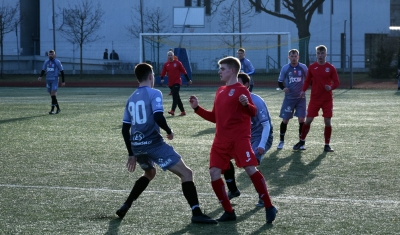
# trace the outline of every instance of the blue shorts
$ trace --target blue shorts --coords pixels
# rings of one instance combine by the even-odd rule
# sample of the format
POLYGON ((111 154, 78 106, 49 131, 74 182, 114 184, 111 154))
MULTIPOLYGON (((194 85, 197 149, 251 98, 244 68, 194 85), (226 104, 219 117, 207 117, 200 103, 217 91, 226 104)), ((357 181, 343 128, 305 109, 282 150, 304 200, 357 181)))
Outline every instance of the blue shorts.
POLYGON ((58 86, 58 81, 59 83, 58 77, 57 79, 51 80, 46 80, 46 87, 48 92, 51 93, 53 91, 57 92, 58 86))
POLYGON ((251 139, 252 148, 254 152, 259 164, 261 164, 261 162, 266 152, 271 148, 273 141, 273 132, 271 128, 271 130, 268 139, 265 146, 264 147, 265 150, 264 154, 260 155, 258 155, 257 150, 256 150, 259 145, 261 138, 262 137, 255 139, 251 139))
POLYGON ((291 99, 287 99, 285 98, 282 105, 279 117, 285 120, 287 120, 292 119, 294 115, 295 116, 299 118, 305 118, 306 116, 306 100, 305 98, 291 99))
POLYGON ((132 148, 134 154, 140 167, 144 170, 154 169, 154 164, 156 164, 162 168, 165 171, 172 167, 180 161, 181 157, 173 148, 173 147, 169 145, 164 142, 157 145, 149 147, 145 149, 136 149, 132 148))

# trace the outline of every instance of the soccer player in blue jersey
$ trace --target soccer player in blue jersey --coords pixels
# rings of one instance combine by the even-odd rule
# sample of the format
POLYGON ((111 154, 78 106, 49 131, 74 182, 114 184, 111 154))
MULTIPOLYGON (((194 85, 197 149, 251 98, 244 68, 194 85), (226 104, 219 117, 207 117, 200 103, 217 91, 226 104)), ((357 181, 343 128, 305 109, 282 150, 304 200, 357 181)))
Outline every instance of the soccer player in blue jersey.
POLYGON ((249 75, 250 79, 249 88, 249 90, 251 93, 254 85, 254 82, 252 76, 255 72, 255 69, 249 59, 245 58, 246 55, 244 47, 237 50, 237 57, 239 60, 241 64, 241 66, 240 71, 249 75))
POLYGON ((306 111, 306 98, 300 96, 305 79, 307 75, 308 68, 305 64, 299 63, 299 51, 296 49, 291 49, 288 54, 288 56, 290 63, 283 66, 280 73, 278 80, 278 84, 281 89, 285 92, 285 96, 281 107, 280 116, 282 119, 280 126, 280 141, 276 149, 282 149, 284 145, 284 139, 287 128, 289 121, 294 116, 298 116, 299 130, 299 136, 301 135, 302 127, 305 121, 306 111))
POLYGON ((115 212, 121 219, 125 216, 132 204, 146 188, 151 180, 155 177, 156 173, 155 164, 159 165, 164 171, 168 170, 175 174, 181 178, 183 193, 192 210, 192 223, 201 223, 216 224, 217 222, 201 212, 196 188, 193 181, 193 175, 192 170, 187 167, 178 153, 169 145, 165 143, 160 131, 160 127, 167 133, 166 137, 171 141, 174 137, 174 133, 168 125, 163 114, 164 110, 163 103, 162 94, 160 90, 154 89, 154 75, 152 66, 145 63, 140 63, 135 68, 134 72, 139 83, 139 87, 132 94, 127 100, 123 117, 122 134, 129 154, 126 166, 131 173, 136 169, 136 162, 144 170, 144 174, 136 181, 128 197, 122 207, 115 212))
POLYGON ((62 79, 62 86, 65 86, 65 81, 63 68, 61 62, 57 59, 55 59, 56 55, 55 51, 51 49, 48 53, 48 59, 44 62, 40 76, 39 75, 38 81, 41 81, 43 75, 46 73, 46 84, 47 90, 50 94, 52 100, 51 105, 51 111, 48 113, 51 115, 60 113, 61 111, 56 97, 58 88, 59 78, 58 79, 59 73, 61 73, 62 79), (54 112, 54 106, 58 109, 54 112))
MULTIPOLYGON (((260 164, 266 152, 271 148, 273 141, 273 130, 272 121, 269 112, 268 108, 264 100, 259 96, 255 94, 250 93, 253 102, 257 109, 257 114, 251 118, 251 142, 252 148, 255 154, 257 159, 258 165, 260 164)), ((230 163, 230 168, 224 172, 224 177, 228 187, 228 195, 229 199, 240 196, 240 190, 236 187, 234 167, 231 161, 230 163)), ((238 82, 242 84, 249 89, 250 78, 247 74, 240 72, 238 75, 238 82)), ((264 203, 262 199, 259 199, 257 206, 263 207, 264 203)))

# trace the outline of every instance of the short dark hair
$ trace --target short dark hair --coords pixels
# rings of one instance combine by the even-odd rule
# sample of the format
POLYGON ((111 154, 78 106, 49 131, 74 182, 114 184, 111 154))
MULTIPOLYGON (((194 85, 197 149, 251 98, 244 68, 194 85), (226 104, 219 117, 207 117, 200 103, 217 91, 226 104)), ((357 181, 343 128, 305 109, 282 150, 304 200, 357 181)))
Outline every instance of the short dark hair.
POLYGON ((240 48, 239 47, 238 52, 240 51, 244 53, 245 53, 245 49, 244 48, 240 48))
POLYGON ((320 45, 316 47, 316 51, 323 51, 327 52, 327 47, 324 45, 320 45))
POLYGON ((296 53, 299 55, 299 51, 296 49, 291 49, 290 51, 289 49, 288 55, 292 54, 293 52, 293 54, 296 53))
POLYGON ((242 80, 243 84, 244 85, 248 88, 249 88, 250 78, 248 74, 241 72, 239 72, 238 77, 238 78, 242 80), (247 82, 247 86, 245 85, 247 82))
POLYGON ((219 60, 218 63, 219 65, 224 64, 225 64, 229 67, 227 68, 232 68, 232 67, 236 69, 236 71, 237 73, 240 69, 241 64, 240 63, 239 59, 238 59, 235 57, 229 56, 219 60))
POLYGON ((55 51, 53 50, 49 50, 48 54, 49 53, 50 54, 51 53, 55 54, 55 51))
POLYGON ((139 82, 141 82, 147 80, 148 76, 152 73, 153 73, 153 68, 150 64, 144 63, 140 63, 136 65, 134 71, 136 77, 139 82))

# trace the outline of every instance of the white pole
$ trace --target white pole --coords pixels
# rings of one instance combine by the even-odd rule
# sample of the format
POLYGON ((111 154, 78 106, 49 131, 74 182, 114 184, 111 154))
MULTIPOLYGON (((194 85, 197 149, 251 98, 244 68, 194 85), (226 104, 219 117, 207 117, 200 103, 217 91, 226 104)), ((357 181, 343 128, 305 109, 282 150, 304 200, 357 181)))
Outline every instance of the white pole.
POLYGON ((352 89, 353 85, 353 53, 353 46, 352 29, 352 0, 350 0, 350 65, 349 63, 350 71, 350 89, 352 89))
POLYGON ((329 54, 330 56, 330 63, 333 64, 332 57, 333 52, 332 47, 332 21, 333 5, 333 0, 331 0, 330 3, 330 50, 329 48, 330 52, 329 54))

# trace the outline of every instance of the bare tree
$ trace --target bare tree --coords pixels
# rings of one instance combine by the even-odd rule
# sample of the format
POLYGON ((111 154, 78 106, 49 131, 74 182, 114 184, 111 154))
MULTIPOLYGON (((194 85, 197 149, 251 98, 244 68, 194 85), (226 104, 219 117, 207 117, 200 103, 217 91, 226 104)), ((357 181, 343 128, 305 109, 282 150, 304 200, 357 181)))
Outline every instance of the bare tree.
POLYGON ((0 9, 0 32, 1 62, 1 69, 0 73, 2 78, 3 76, 3 69, 4 65, 3 56, 3 46, 4 35, 14 30, 14 29, 17 30, 17 26, 20 24, 21 20, 18 9, 19 9, 19 5, 20 4, 16 3, 15 7, 4 5, 4 0, 0 9))
POLYGON ((259 10, 268 14, 291 21, 295 24, 298 30, 298 36, 300 40, 299 48, 300 54, 300 60, 308 65, 309 63, 309 58, 308 53, 309 43, 311 36, 309 29, 312 17, 315 11, 325 0, 282 0, 282 6, 286 8, 291 14, 282 14, 278 11, 275 10, 281 8, 272 4, 268 4, 270 0, 248 0, 251 4, 259 10))
MULTIPOLYGON (((169 16, 165 14, 165 13, 160 7, 154 8, 147 8, 143 11, 139 6, 134 6, 131 14, 131 18, 132 24, 125 27, 130 35, 138 39, 141 32, 156 33, 160 33, 167 32, 167 26, 165 23, 169 16), (143 25, 143 31, 141 26, 141 25, 143 25), (137 23, 141 21, 141 24, 137 23)), ((159 72, 160 68, 159 63, 160 65, 160 50, 162 39, 166 37, 160 36, 153 36, 149 42, 152 43, 152 46, 157 48, 157 71, 159 72)))
MULTIPOLYGON (((220 31, 227 33, 237 33, 241 31, 241 28, 246 28, 250 26, 250 22, 249 18, 243 18, 243 16, 247 16, 251 13, 251 9, 249 7, 244 11, 238 10, 239 1, 243 2, 245 0, 235 0, 225 5, 221 6, 220 14, 221 18, 219 21, 220 31), (241 14, 241 18, 239 18, 239 14, 241 14)), ((240 47, 242 43, 246 41, 246 38, 241 36, 235 36, 227 37, 221 36, 223 37, 219 37, 221 41, 227 45, 232 49, 232 55, 235 56, 235 48, 240 47)))
POLYGON ((80 48, 80 77, 82 77, 83 67, 83 49, 83 45, 89 43, 96 41, 102 38, 94 33, 100 28, 100 27, 103 22, 102 19, 104 12, 101 8, 101 4, 97 4, 97 8, 93 8, 93 4, 91 0, 83 0, 80 5, 75 5, 73 6, 69 5, 69 9, 62 9, 63 17, 63 23, 60 28, 62 36, 72 43, 77 43, 80 48))

